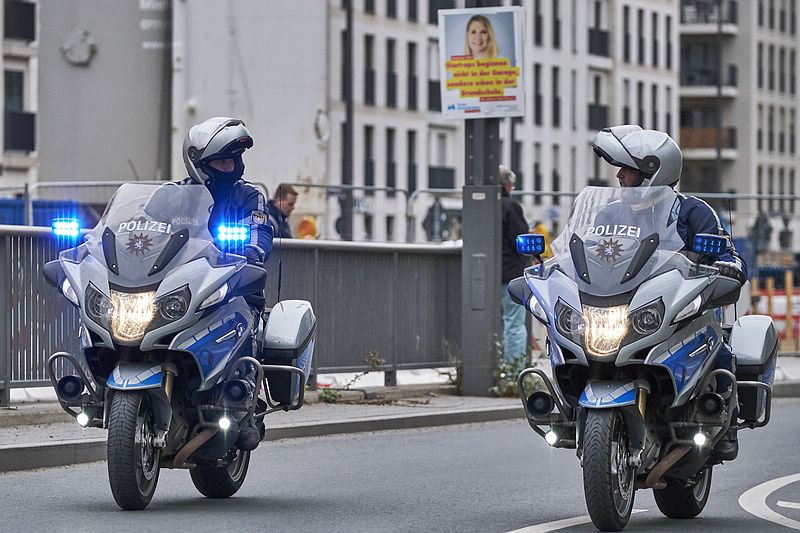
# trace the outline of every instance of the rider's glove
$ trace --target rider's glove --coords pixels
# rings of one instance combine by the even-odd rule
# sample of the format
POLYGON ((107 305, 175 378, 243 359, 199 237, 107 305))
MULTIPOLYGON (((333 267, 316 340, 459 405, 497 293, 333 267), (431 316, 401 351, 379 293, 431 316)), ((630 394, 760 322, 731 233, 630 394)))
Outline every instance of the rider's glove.
POLYGON ((740 285, 744 285, 746 279, 740 267, 735 262, 721 261, 717 261, 712 265, 719 269, 721 275, 737 280, 740 285))
POLYGON ((245 245, 244 254, 247 259, 249 263, 260 265, 263 265, 264 261, 264 257, 260 249, 252 245, 245 245))

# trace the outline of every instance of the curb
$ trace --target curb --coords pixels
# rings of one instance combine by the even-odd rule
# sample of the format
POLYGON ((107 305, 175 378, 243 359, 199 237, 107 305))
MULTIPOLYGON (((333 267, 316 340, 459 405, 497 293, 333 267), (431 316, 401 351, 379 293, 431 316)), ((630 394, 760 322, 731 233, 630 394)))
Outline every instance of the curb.
POLYGON ((783 398, 800 397, 800 381, 784 381, 780 382, 774 383, 773 388, 773 397, 778 398, 783 398))
MULTIPOLYGON (((347 433, 354 433, 430 427, 504 420, 518 418, 524 419, 524 411, 522 407, 505 406, 496 408, 467 409, 428 414, 399 415, 365 419, 347 419, 335 422, 325 423, 290 424, 269 429, 265 439, 267 441, 347 433)), ((18 471, 100 461, 106 458, 106 438, 62 441, 40 444, 29 444, 17 446, 0 446, 0 472, 18 471)))

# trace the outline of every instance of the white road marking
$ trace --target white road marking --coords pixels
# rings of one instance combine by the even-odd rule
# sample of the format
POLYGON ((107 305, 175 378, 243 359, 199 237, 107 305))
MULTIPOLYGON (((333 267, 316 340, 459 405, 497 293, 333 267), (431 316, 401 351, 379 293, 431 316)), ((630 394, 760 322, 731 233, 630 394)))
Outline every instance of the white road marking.
POLYGON ((795 482, 800 481, 800 473, 768 481, 750 489, 741 495, 738 502, 741 507, 746 511, 755 516, 782 526, 797 530, 800 530, 800 522, 796 521, 777 513, 768 507, 766 500, 770 494, 783 487, 795 482))
POLYGON ((778 506, 791 509, 799 509, 800 511, 800 503, 782 501, 778 501, 777 504, 778 506))
MULTIPOLYGON (((531 526, 511 531, 507 533, 543 533, 576 526, 591 523, 591 518, 587 515, 580 517, 565 519, 531 526)), ((648 510, 640 509, 633 509, 632 514, 644 512, 648 510)))

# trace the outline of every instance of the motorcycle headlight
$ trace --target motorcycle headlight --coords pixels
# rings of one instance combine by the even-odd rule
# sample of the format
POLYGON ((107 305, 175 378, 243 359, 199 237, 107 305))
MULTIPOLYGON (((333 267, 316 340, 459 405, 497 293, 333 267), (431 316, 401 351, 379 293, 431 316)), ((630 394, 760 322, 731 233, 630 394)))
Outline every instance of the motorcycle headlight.
POLYGON ((169 322, 175 321, 183 317, 187 312, 190 299, 190 293, 187 285, 183 288, 166 295, 158 300, 158 307, 160 316, 165 320, 169 322))
POLYGON ((583 305, 583 313, 586 324, 585 333, 586 348, 592 355, 603 356, 614 354, 619 350, 620 345, 628 330, 628 306, 626 305, 605 308, 601 308, 583 305))
POLYGON ((585 328, 585 323, 584 318, 581 313, 563 302, 560 298, 556 303, 555 310, 555 315, 556 329, 561 335, 579 345, 581 344, 581 338, 585 328))
POLYGON ((94 285, 90 283, 86 290, 84 301, 85 311, 89 318, 109 331, 111 324, 111 319, 114 313, 114 309, 111 299, 97 289, 94 285))
POLYGON ((665 306, 660 298, 630 313, 630 323, 632 327, 629 331, 625 339, 625 344, 629 344, 656 332, 661 328, 665 312, 665 306))
POLYGON ((143 337, 146 330, 156 315, 157 307, 155 300, 155 291, 132 293, 125 293, 111 290, 111 300, 114 310, 112 318, 112 334, 116 339, 126 342, 138 341, 143 337))

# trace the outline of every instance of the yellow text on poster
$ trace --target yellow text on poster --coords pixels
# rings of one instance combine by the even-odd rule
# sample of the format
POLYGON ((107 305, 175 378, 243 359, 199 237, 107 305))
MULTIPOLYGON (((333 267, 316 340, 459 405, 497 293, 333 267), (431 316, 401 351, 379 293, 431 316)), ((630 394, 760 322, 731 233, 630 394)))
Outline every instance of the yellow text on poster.
POLYGON ((511 66, 508 58, 500 58, 477 60, 465 55, 465 57, 454 57, 446 63, 445 68, 451 75, 446 84, 447 90, 459 90, 461 98, 483 98, 504 97, 504 88, 516 88, 520 71, 520 67, 511 66))

